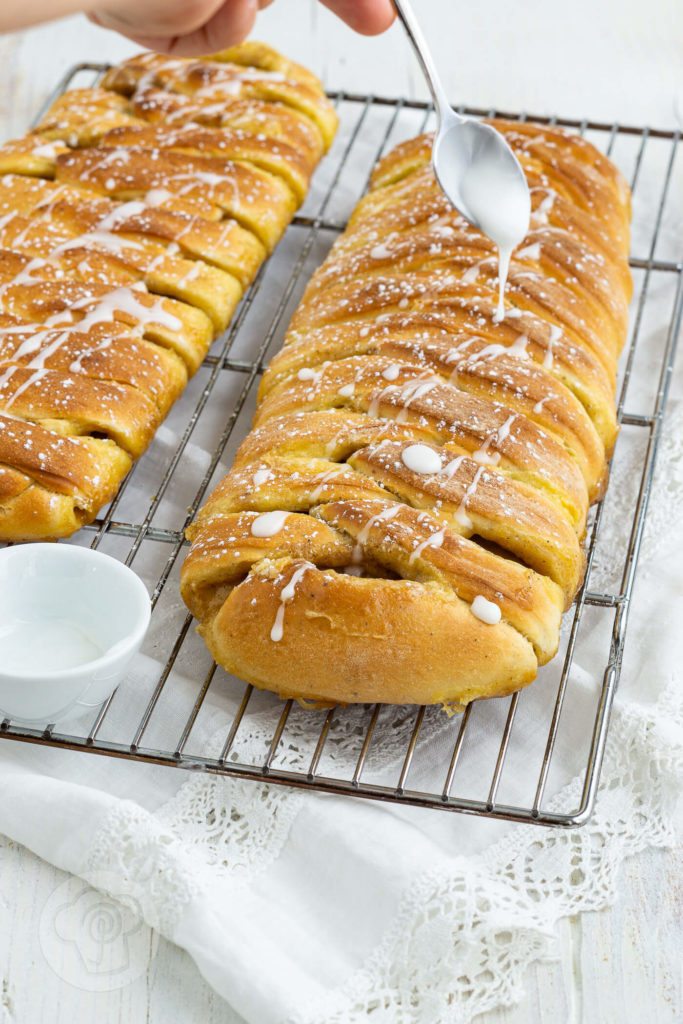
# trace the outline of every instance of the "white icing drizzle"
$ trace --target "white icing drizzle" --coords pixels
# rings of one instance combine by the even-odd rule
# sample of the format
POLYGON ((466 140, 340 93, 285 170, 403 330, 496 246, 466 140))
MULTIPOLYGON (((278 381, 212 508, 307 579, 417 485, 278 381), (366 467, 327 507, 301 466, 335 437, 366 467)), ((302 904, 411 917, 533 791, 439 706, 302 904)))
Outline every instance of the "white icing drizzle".
POLYGON ((186 274, 185 274, 177 280, 176 285, 179 289, 186 288, 187 284, 196 279, 201 273, 203 268, 201 262, 197 261, 192 264, 192 265, 186 274))
POLYGON ((489 446, 494 442, 495 436, 495 432, 487 437, 483 445, 472 453, 472 459, 481 465, 497 466, 500 461, 501 457, 500 453, 496 451, 489 452, 489 446))
POLYGON ((0 300, 9 288, 23 284, 35 284, 37 279, 33 277, 33 271, 44 267, 48 264, 44 258, 36 257, 29 261, 16 276, 0 286, 0 300))
POLYGON ((477 462, 483 465, 496 465, 500 462, 501 456, 500 452, 489 453, 488 449, 492 444, 499 445, 503 443, 509 435, 511 426, 517 417, 516 414, 511 414, 503 424, 487 437, 483 445, 472 454, 472 458, 477 462))
POLYGON ((374 260, 379 260, 391 257, 392 253, 391 249, 387 245, 386 243, 381 243, 375 246, 374 246, 370 253, 370 257, 374 260))
MULTIPOLYGON (((448 223, 448 215, 436 219, 435 221, 430 221, 430 233, 438 236, 444 238, 452 237, 455 233, 454 227, 448 223)), ((464 222, 461 217, 456 217, 456 223, 463 224, 464 222)))
MULTIPOLYGON (((44 321, 43 330, 24 340, 15 353, 16 360, 37 353, 27 366, 41 374, 27 380, 11 400, 16 400, 20 393, 40 378, 46 362, 63 344, 67 343, 72 332, 86 333, 96 324, 115 322, 116 312, 127 313, 143 327, 153 322, 172 331, 180 331, 183 321, 163 308, 163 298, 157 298, 149 307, 136 298, 132 291, 148 292, 143 282, 139 281, 129 287, 121 286, 99 298, 92 309, 79 321, 75 321, 72 312, 92 303, 94 298, 89 297, 73 302, 69 310, 55 314, 44 321), (56 334, 50 330, 53 324, 63 327, 56 334)), ((23 284, 37 284, 40 279, 33 276, 34 271, 46 267, 59 255, 70 250, 90 245, 119 254, 126 249, 144 250, 144 245, 112 233, 111 229, 125 217, 137 215, 144 211, 146 203, 137 200, 121 204, 100 220, 94 229, 60 243, 49 252, 47 259, 37 257, 30 260, 19 273, 0 287, 0 300, 9 288, 23 284)), ((170 243, 151 264, 149 270, 168 255, 174 255, 181 250, 177 243, 170 243)), ((81 360, 87 353, 83 352, 68 368, 75 373, 82 372, 81 360)), ((188 272, 181 284, 195 276, 201 268, 197 262, 188 272)), ((94 351, 100 351, 111 343, 104 340, 94 351)), ((22 243, 20 234, 14 241, 16 245, 22 243)), ((171 195, 163 190, 158 190, 165 197, 171 195)))
POLYGON ((401 386, 390 384, 385 388, 375 393, 372 398, 368 408, 368 415, 372 418, 377 418, 381 401, 387 396, 394 393, 398 393, 403 407, 396 418, 396 423, 403 423, 407 418, 407 412, 412 402, 422 397, 434 388, 443 385, 443 379, 431 373, 428 377, 422 376, 401 386))
MULTIPOLYGON (((0 391, 4 390, 5 385, 12 377, 18 368, 16 365, 10 365, 0 376, 0 391)), ((12 400, 5 405, 8 407, 12 400)))
POLYGON ((29 369, 43 369, 47 360, 64 344, 70 334, 70 328, 55 332, 53 340, 40 349, 44 342, 54 332, 50 331, 38 332, 36 336, 26 339, 15 352, 14 359, 19 360, 32 351, 39 350, 35 356, 26 364, 29 369))
POLYGON ((369 519, 359 532, 357 536, 352 555, 352 563, 357 565, 362 561, 363 547, 369 536, 370 531, 374 525, 384 521, 388 521, 396 516, 402 508, 402 504, 396 504, 388 507, 369 519))
POLYGON ((455 513, 455 518, 464 528, 469 529, 473 528, 473 522, 467 514, 467 507, 476 490, 481 476, 485 469, 485 466, 481 465, 477 470, 471 483, 466 490, 462 500, 458 508, 455 513))
POLYGON ((467 456, 463 455, 458 456, 450 462, 443 466, 438 475, 443 477, 447 480, 451 480, 467 456))
MULTIPOLYGON (((29 376, 10 397, 5 403, 4 408, 7 409, 29 388, 40 381, 48 371, 44 369, 35 369, 29 376)), ((10 367, 0 379, 0 390, 4 389, 4 385, 10 378, 17 367, 10 367)))
POLYGON ((554 359, 553 350, 556 343, 562 336, 562 330, 556 325, 550 325, 549 343, 542 364, 544 368, 548 369, 552 368, 554 359))
POLYGON ((404 465, 413 472, 424 475, 432 475, 438 473, 442 468, 442 464, 440 456, 435 450, 423 444, 417 443, 409 446, 402 451, 401 455, 401 459, 404 465))
POLYGON ((481 595, 477 595, 474 599, 471 605, 471 611, 478 619, 487 624, 494 625, 500 622, 501 618, 501 610, 498 605, 490 601, 481 595))
POLYGON ((481 265, 481 262, 477 262, 464 273, 462 279, 463 283, 468 284, 472 284, 476 282, 479 274, 479 269, 481 265))
POLYGON ((96 230, 102 232, 108 232, 122 221, 129 217, 137 216, 145 211, 148 203, 138 200, 132 200, 115 206, 113 210, 99 221, 96 230))
MULTIPOLYGON (((484 347, 478 351, 472 353, 467 356, 467 361, 473 363, 477 363, 481 360, 488 359, 495 359, 502 355, 508 355, 519 359, 526 360, 530 359, 527 349, 529 338, 527 334, 519 334, 512 345, 507 346, 499 343, 492 343, 484 347)), ((456 350, 452 357, 449 357, 449 361, 458 357, 459 352, 456 350)))
MULTIPOLYGON (((421 378, 404 385, 400 391, 400 396, 403 408, 396 418, 397 423, 405 422, 410 405, 427 394, 434 389, 443 385, 443 380, 439 377, 435 375, 431 375, 426 379, 421 378)), ((385 390, 389 391, 390 387, 385 390)))
POLYGON ((388 387, 375 393, 372 398, 368 408, 368 416, 371 418, 378 418, 379 406, 384 397, 398 389, 396 385, 390 384, 388 387))
POLYGON ((165 189, 161 188, 152 188, 145 193, 144 201, 147 206, 156 207, 172 199, 172 193, 165 189))
POLYGON ((538 224, 548 224, 548 216, 554 203, 557 194, 554 189, 540 187, 532 191, 546 191, 546 196, 532 214, 532 219, 538 224))
MULTIPOLYGON (((524 333, 521 333, 516 339, 512 346, 507 347, 508 353, 519 358, 528 359, 530 358, 527 350, 527 346, 529 342, 528 336, 524 333)), ((512 315, 510 310, 508 315, 512 315)))
POLYGON ((16 211, 11 210, 0 217, 0 231, 10 222, 14 219, 17 215, 16 211))
POLYGON ((48 159, 55 159, 57 155, 58 151, 57 147, 64 147, 65 143, 61 140, 57 139, 40 145, 33 149, 31 155, 38 157, 44 157, 48 159))
POLYGON ((485 264, 493 261, 493 257, 487 257, 477 262, 464 273, 462 277, 463 283, 470 284, 476 283, 479 273, 480 268, 485 264))
POLYGON ((289 512, 276 510, 278 511, 270 511, 259 515, 252 521, 250 533, 255 537, 264 538, 273 536, 279 533, 283 528, 289 512))
POLYGON ((319 497, 327 483, 334 478, 344 473, 345 469, 341 466, 335 466, 333 469, 322 474, 318 475, 319 483, 311 494, 311 500, 316 501, 319 497))
POLYGON ((282 590, 280 594, 280 606, 277 611, 275 621, 271 630, 270 637, 271 641, 276 642, 281 641, 283 636, 285 607, 294 597, 296 587, 307 571, 316 568, 311 562, 306 562, 295 570, 289 582, 282 590))
POLYGON ((435 532, 419 544, 411 554, 409 560, 409 564, 412 564, 414 560, 420 556, 427 547, 441 548, 445 537, 445 527, 439 531, 435 532))
POLYGON ((498 444, 502 444, 506 440, 510 433, 511 425, 517 418, 516 414, 511 414, 496 432, 496 439, 498 444))
POLYGON ((528 259, 538 261, 541 256, 541 247, 539 242, 535 242, 517 251, 516 256, 519 259, 528 259))
MULTIPOLYGON (((181 319, 163 309, 163 299, 157 299, 150 307, 137 300, 130 288, 123 286, 108 293, 97 300, 94 308, 80 321, 74 324, 72 329, 78 331, 87 331, 93 324, 114 322, 116 312, 127 313, 145 325, 154 322, 173 331, 181 330, 182 324, 181 319)), ((77 310, 91 303, 93 299, 89 297, 73 303, 70 309, 77 310)), ((143 285, 136 290, 148 293, 143 285)))
MULTIPOLYGON (((255 68, 242 68, 236 73, 233 68, 221 68, 215 79, 195 91, 194 96, 200 98, 227 93, 231 95, 240 95, 242 82, 265 80, 275 83, 283 83, 288 81, 285 75, 281 72, 255 68)), ((171 74, 178 73, 182 78, 186 68, 179 64, 177 67, 169 68, 171 74)))
POLYGON ((363 575, 364 571, 363 567, 360 565, 356 565, 351 564, 337 568, 337 572, 342 574, 351 576, 360 577, 363 575))
POLYGON ((55 247, 49 254, 50 260, 62 253, 72 249, 87 248, 89 243, 93 243, 97 250, 105 250, 119 255, 127 249, 144 250, 144 245, 112 233, 106 230, 101 230, 98 228, 68 240, 55 247))
POLYGON ((355 389, 355 385, 352 381, 352 383, 342 386, 338 391, 339 396, 344 397, 352 397, 355 389))
POLYGON ((505 316, 504 292, 508 274, 512 249, 508 247, 499 246, 499 271, 498 275, 499 283, 499 293, 497 309, 493 317, 494 323, 502 322, 505 316))
POLYGON ((69 367, 69 372, 74 373, 84 373, 82 363, 83 359, 95 356, 99 352, 104 351, 112 345, 112 338, 105 338, 92 348, 85 348, 76 359, 72 361, 69 367))

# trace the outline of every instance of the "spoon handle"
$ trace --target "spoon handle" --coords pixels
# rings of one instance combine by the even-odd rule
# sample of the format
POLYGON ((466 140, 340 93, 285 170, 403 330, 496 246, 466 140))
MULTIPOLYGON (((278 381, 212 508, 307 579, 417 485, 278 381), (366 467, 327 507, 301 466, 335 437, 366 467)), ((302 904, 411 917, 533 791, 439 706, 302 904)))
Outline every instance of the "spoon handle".
POLYGON ((414 11, 409 0, 393 0, 395 8, 412 45, 426 78, 431 93, 440 118, 444 119, 448 114, 459 117, 452 109, 433 60, 427 43, 414 11))

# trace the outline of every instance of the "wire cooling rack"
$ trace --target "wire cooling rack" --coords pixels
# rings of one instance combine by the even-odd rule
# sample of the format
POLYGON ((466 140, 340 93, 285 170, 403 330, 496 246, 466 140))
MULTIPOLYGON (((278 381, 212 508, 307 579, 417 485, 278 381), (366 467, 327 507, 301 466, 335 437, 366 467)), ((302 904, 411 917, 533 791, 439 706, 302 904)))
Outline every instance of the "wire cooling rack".
MULTIPOLYGON (((331 94, 342 120, 339 134, 298 217, 243 299, 232 325, 222 336, 109 507, 69 542, 103 549, 131 565, 149 584, 154 607, 152 624, 138 668, 87 722, 80 718, 66 732, 49 723, 43 730, 2 721, 0 737, 306 789, 545 825, 578 826, 589 818, 595 799, 610 713, 619 677, 637 565, 683 307, 683 269, 679 241, 670 229, 679 132, 528 115, 530 120, 571 127, 587 137, 619 165, 630 182, 634 198, 632 270, 635 282, 629 341, 622 362, 618 407, 622 427, 612 466, 612 482, 605 498, 591 512, 587 541, 588 569, 583 587, 564 622, 560 652, 532 686, 508 698, 471 705, 463 714, 449 718, 440 709, 381 705, 311 710, 255 690, 213 665, 179 597, 177 583, 185 548, 184 531, 213 485, 226 473, 238 443, 248 431, 260 373, 279 345, 310 273, 320 263, 366 186, 373 163, 395 143, 432 126, 434 114, 429 103, 341 93, 331 94), (615 521, 622 544, 613 544, 615 521)), ((71 85, 94 85, 107 66, 81 63, 66 74, 43 109, 71 85)), ((525 120, 527 115, 460 107, 462 113, 525 120)))

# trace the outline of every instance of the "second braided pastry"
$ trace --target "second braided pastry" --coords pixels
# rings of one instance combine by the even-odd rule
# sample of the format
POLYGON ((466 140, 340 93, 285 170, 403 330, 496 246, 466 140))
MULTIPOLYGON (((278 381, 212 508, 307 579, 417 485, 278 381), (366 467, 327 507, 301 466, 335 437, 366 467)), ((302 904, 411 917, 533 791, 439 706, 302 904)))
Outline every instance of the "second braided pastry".
POLYGON ((214 491, 189 532, 193 544, 183 568, 182 592, 216 661, 243 679, 288 697, 324 702, 442 703, 460 707, 477 698, 507 694, 529 683, 557 649, 561 615, 581 585, 584 569, 583 539, 589 505, 602 494, 616 431, 614 392, 617 359, 625 338, 631 283, 627 260, 629 193, 617 169, 585 140, 555 128, 494 121, 512 145, 528 177, 533 207, 531 231, 512 259, 504 320, 496 322, 497 259, 493 244, 454 211, 432 178, 429 136, 402 144, 377 165, 367 194, 307 289, 282 348, 263 375, 254 427, 237 453, 233 469, 214 491))

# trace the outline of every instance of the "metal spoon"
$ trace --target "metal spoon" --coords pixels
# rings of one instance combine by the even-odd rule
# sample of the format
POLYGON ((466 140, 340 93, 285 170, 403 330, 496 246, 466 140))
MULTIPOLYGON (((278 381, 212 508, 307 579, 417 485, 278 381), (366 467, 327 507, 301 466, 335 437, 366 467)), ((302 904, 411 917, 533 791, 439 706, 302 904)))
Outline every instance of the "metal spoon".
POLYGON ((438 122, 432 153, 432 164, 437 179, 446 196, 466 219, 499 246, 502 271, 506 274, 510 254, 528 232, 531 210, 529 189, 521 166, 503 136, 491 126, 457 114, 451 107, 416 16, 408 0, 394 0, 394 4, 424 72, 436 107, 438 122))

